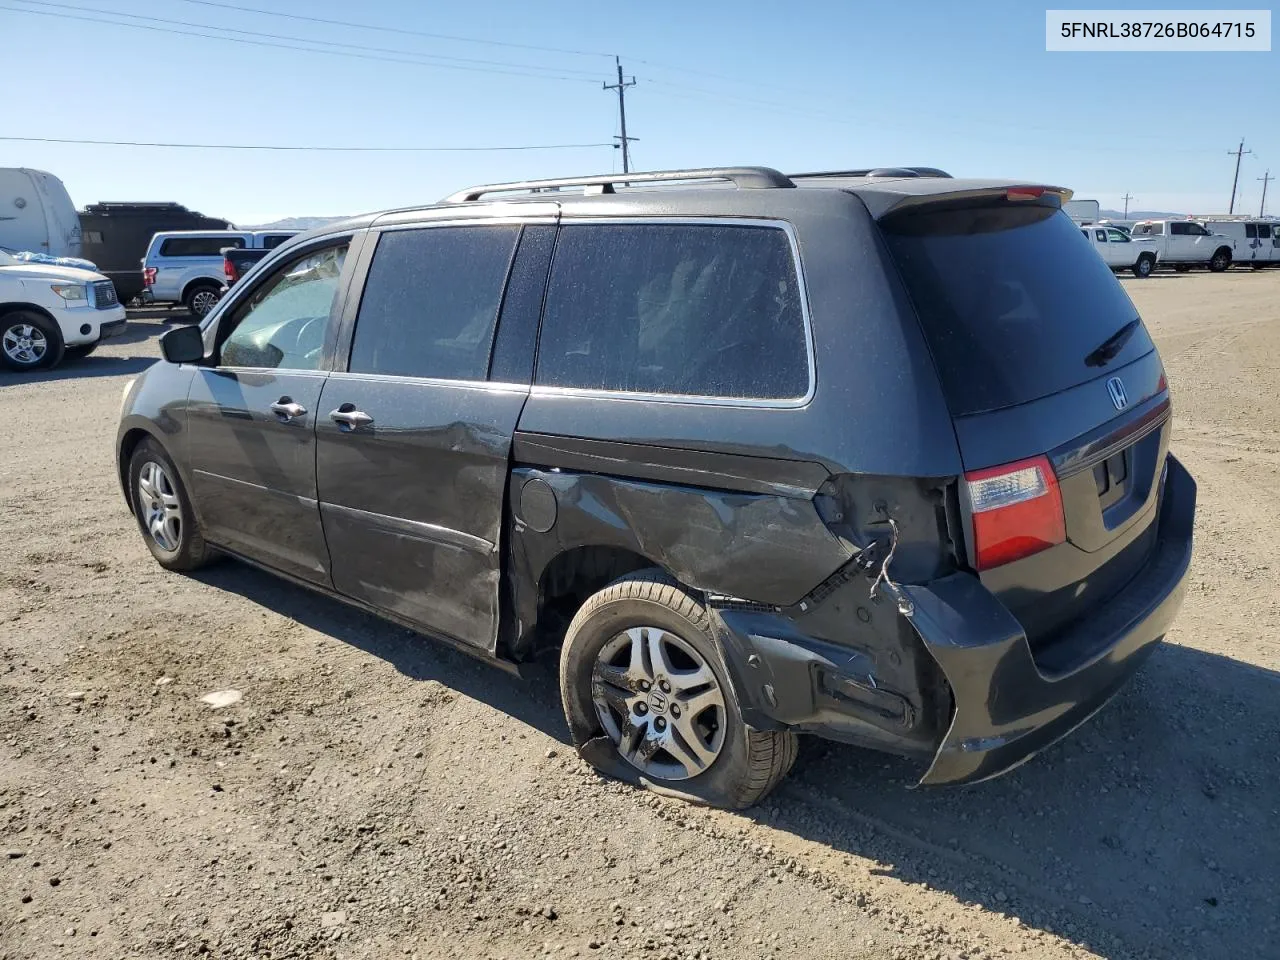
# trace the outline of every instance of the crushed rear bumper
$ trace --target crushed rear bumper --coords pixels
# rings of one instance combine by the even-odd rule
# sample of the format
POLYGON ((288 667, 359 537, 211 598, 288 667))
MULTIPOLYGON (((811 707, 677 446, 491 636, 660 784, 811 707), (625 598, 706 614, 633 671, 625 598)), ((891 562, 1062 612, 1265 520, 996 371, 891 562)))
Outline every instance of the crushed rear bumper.
POLYGON ((1054 648, 1078 651, 1078 660, 1059 673, 1045 673, 1035 660, 1021 626, 1002 604, 971 574, 956 574, 927 585, 901 585, 915 607, 909 621, 947 677, 956 704, 951 725, 921 782, 925 784, 955 784, 982 781, 1014 768, 1075 729, 1109 701, 1165 635, 1181 603, 1191 559, 1196 487, 1194 480, 1174 457, 1170 456, 1160 507, 1157 541, 1150 562, 1136 578, 1101 611, 1055 640, 1054 648))

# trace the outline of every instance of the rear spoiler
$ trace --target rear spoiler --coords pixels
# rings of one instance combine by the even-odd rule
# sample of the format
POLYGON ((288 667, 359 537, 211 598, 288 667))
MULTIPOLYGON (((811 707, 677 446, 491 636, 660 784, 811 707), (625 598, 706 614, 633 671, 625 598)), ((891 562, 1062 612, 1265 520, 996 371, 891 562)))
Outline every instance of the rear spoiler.
POLYGON ((1073 196, 1073 191, 1065 187, 1005 181, 992 181, 947 190, 947 180, 931 179, 894 181, 883 188, 859 189, 855 191, 864 202, 875 219, 880 220, 890 215, 925 206, 985 199, 1040 203, 1047 201, 1055 202, 1059 207, 1073 196))

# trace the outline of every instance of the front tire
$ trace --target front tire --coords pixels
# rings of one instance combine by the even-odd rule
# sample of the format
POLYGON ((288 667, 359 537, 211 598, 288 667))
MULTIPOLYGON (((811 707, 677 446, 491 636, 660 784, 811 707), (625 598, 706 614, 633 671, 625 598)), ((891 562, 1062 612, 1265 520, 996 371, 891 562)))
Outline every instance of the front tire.
POLYGON ((150 437, 140 442, 131 456, 129 467, 129 489, 135 515, 144 539, 153 556, 165 569, 184 572, 195 570, 209 561, 211 552, 202 535, 192 509, 189 497, 176 466, 161 445, 150 437))
POLYGON ((184 298, 184 304, 193 317, 198 320, 202 320, 216 305, 219 299, 219 287, 212 283, 200 283, 190 288, 184 298))
POLYGON ((1155 262, 1154 258, 1150 256, 1141 256, 1132 268, 1133 276, 1144 279, 1148 278, 1154 270, 1155 262))
POLYGON ((562 702, 575 747, 602 771, 703 804, 730 809, 744 809, 761 801, 789 771, 796 757, 797 739, 791 731, 755 731, 746 726, 726 672, 708 609, 692 594, 662 572, 650 570, 624 576, 590 598, 571 621, 561 653, 560 676, 562 702))
POLYGON ((28 310, 17 310, 0 317, 0 362, 9 369, 24 372, 55 367, 61 360, 65 351, 61 333, 56 324, 41 314, 28 310))
POLYGON ((1220 248, 1213 256, 1210 261, 1209 266, 1210 271, 1217 273, 1226 271, 1231 266, 1231 253, 1225 248, 1220 248))

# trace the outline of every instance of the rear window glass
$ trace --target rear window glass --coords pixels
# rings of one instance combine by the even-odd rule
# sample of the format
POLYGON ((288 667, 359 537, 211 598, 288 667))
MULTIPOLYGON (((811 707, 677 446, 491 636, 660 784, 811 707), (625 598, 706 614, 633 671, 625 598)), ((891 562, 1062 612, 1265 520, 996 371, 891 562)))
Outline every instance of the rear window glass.
POLYGON ((293 234, 282 234, 278 235, 265 235, 262 239, 262 247, 265 249, 273 249, 292 238, 293 234))
POLYGON ((246 245, 243 237, 174 237, 163 240, 159 255, 166 257, 221 257, 221 249, 229 247, 242 248, 246 245))
MULTIPOLYGON (((1139 314, 1107 265, 1080 237, 1070 218, 1051 207, 1002 205, 935 209, 886 219, 881 225, 917 311, 953 415, 963 415, 1020 404, 1065 390, 1101 375, 1106 368, 1087 364, 1085 358, 1139 314)), ((1145 329, 1139 328, 1105 367, 1114 369, 1154 349, 1145 329)))
POLYGON ((789 239, 782 229, 768 227, 632 223, 613 225, 567 225, 561 230, 547 293, 535 382, 545 385, 651 394, 760 399, 789 399, 805 397, 809 386, 809 360, 799 283, 789 239))

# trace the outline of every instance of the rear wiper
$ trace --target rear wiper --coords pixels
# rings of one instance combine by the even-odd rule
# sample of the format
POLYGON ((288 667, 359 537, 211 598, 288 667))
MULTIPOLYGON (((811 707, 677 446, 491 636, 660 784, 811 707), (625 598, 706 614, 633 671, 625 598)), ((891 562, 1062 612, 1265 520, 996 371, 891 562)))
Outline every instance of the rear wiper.
POLYGON ((1122 327, 1093 351, 1084 358, 1087 366, 1103 366, 1118 355, 1121 350, 1141 324, 1140 319, 1134 319, 1122 327))

